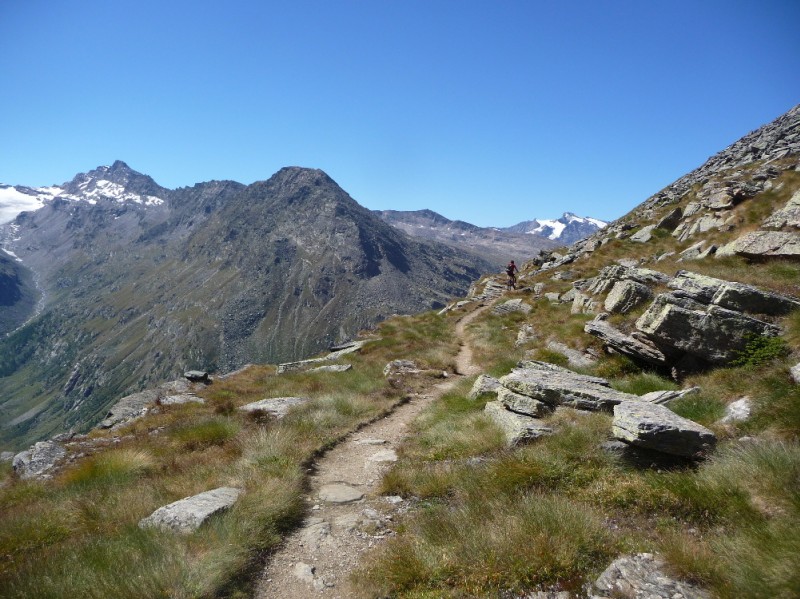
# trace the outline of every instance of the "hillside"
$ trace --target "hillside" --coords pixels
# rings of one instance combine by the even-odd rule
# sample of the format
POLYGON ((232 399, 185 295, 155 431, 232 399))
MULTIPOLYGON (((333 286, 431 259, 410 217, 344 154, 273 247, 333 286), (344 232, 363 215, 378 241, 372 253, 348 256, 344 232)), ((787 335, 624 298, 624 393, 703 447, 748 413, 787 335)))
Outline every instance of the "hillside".
MULTIPOLYGON (((1 443, 14 448, 68 429, 83 430, 101 420, 111 403, 121 396, 197 368, 223 373, 253 362, 275 362, 302 358, 350 337, 389 316, 443 306, 448 299, 465 293, 472 281, 492 267, 482 258, 431 242, 410 239, 356 203, 322 171, 286 167, 267 180, 247 186, 231 181, 213 181, 175 190, 166 189, 120 162, 78 176, 62 186, 38 190, 43 207, 23 214, 3 228, 4 246, 21 260, 14 263, 20 281, 36 280, 42 300, 37 317, 0 342, 1 443)), ((35 298, 28 290, 14 300, 20 316, 9 320, 4 332, 13 331, 31 312, 35 298)))
POLYGON ((253 366, 209 382, 175 381, 121 402, 111 419, 88 435, 66 435, 37 446, 6 464, 0 488, 0 586, 9 597, 113 596, 118 597, 382 597, 693 598, 792 597, 800 595, 800 264, 798 258, 800 178, 800 106, 738 141, 610 226, 571 247, 545 251, 523 266, 518 291, 506 290, 501 277, 484 275, 469 295, 431 312, 389 318, 350 344, 303 363, 253 366), (218 501, 216 515, 178 500, 201 494, 200 506, 218 501))

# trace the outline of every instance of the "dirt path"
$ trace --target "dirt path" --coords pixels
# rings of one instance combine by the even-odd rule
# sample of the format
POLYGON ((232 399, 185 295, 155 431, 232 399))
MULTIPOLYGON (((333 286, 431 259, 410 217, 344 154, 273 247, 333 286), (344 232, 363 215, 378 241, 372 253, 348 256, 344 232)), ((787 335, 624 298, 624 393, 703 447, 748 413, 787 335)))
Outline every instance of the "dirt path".
MULTIPOLYGON (((430 387, 429 393, 416 396, 382 419, 360 430, 326 453, 315 463, 315 472, 311 478, 308 500, 312 505, 309 516, 302 527, 291 535, 265 568, 254 595, 258 599, 303 599, 317 595, 330 599, 350 599, 356 596, 349 582, 349 575, 360 562, 362 554, 392 535, 391 526, 393 519, 409 506, 399 497, 385 497, 377 494, 383 473, 397 458, 395 450, 407 435, 408 426, 427 405, 453 387, 459 378, 452 378, 430 387)), ((487 308, 482 307, 466 315, 457 323, 455 333, 462 344, 456 360, 457 374, 463 376, 477 374, 478 367, 472 363, 472 351, 466 341, 465 326, 487 308)))

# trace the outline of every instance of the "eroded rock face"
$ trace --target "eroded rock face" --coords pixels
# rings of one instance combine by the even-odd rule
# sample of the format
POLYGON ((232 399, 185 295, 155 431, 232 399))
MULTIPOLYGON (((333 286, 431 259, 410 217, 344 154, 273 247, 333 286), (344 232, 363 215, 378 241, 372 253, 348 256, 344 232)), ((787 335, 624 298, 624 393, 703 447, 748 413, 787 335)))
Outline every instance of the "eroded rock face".
POLYGON ((777 336, 780 331, 777 327, 741 313, 714 305, 705 305, 691 299, 678 297, 672 294, 660 294, 649 308, 636 322, 637 329, 644 333, 658 344, 680 350, 713 364, 726 364, 736 357, 746 346, 751 336, 777 336))
POLYGON ((229 508, 237 501, 242 491, 236 488, 228 487, 222 487, 174 502, 158 509, 149 516, 143 519, 138 523, 140 528, 154 527, 179 533, 187 534, 196 530, 209 518, 213 515, 229 508))
POLYGON ((679 416, 664 406, 642 401, 626 401, 614 406, 613 434, 615 438, 633 445, 687 458, 695 458, 702 457, 712 450, 716 443, 716 437, 713 432, 695 422, 679 416))

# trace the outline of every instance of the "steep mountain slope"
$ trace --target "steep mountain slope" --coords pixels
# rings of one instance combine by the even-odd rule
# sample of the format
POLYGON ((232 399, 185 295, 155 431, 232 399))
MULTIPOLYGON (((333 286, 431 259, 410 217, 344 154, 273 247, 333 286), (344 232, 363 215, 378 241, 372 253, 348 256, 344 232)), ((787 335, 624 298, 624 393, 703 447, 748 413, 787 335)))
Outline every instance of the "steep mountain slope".
POLYGON ((536 255, 539 250, 555 247, 560 244, 539 235, 526 235, 522 232, 505 229, 479 227, 462 221, 452 221, 437 213, 430 210, 408 211, 383 210, 375 212, 384 221, 414 237, 438 241, 468 252, 476 253, 483 256, 493 264, 494 270, 500 270, 512 259, 519 261, 528 259, 536 255))
POLYGON ((0 341, 0 382, 3 388, 0 439, 14 443, 97 422, 112 401, 129 392, 171 377, 190 367, 228 371, 251 361, 282 361, 304 357, 396 313, 408 313, 442 305, 453 295, 460 295, 490 264, 446 246, 412 240, 362 208, 321 171, 287 167, 268 180, 250 185, 214 181, 176 190, 165 189, 119 162, 84 174, 55 189, 39 211, 25 213, 4 228, 5 243, 37 277, 44 300, 42 313, 23 329, 0 341))

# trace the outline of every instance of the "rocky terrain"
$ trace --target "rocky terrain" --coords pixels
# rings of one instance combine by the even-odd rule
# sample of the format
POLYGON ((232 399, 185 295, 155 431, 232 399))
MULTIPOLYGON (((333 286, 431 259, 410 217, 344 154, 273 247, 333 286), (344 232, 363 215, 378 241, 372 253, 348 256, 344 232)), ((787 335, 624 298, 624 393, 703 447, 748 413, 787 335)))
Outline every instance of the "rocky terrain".
POLYGON ((82 595, 97 587, 114 596, 254 595, 260 597, 464 596, 551 599, 790 597, 799 594, 797 473, 800 468, 800 263, 794 249, 800 236, 796 207, 800 190, 800 106, 744 138, 604 230, 559 251, 545 250, 523 266, 516 291, 495 275, 483 276, 465 296, 420 315, 386 319, 372 336, 333 347, 316 358, 269 366, 251 366, 223 378, 188 371, 183 379, 121 399, 91 435, 61 435, 15 455, 0 490, 8 512, 0 581, 17 596, 30 596, 31 589, 82 595), (115 578, 119 558, 141 567, 133 585, 115 578), (110 565, 90 561, 97 543, 119 553, 110 565))
POLYGON ((115 399, 193 368, 227 372, 250 362, 283 361, 306 357, 396 313, 410 313, 443 305, 451 296, 464 294, 473 280, 493 267, 481 258, 433 242, 410 239, 356 203, 322 171, 287 167, 269 179, 246 186, 232 181, 213 181, 171 191, 120 162, 80 175, 61 186, 29 191, 43 204, 0 228, 1 245, 14 255, 2 258, 5 302, 2 333, 14 333, 0 340, 0 383, 2 387, 0 439, 9 445, 96 423, 115 399), (37 310, 37 316, 17 330, 37 310))

